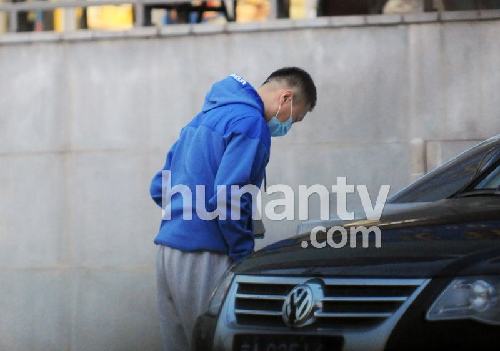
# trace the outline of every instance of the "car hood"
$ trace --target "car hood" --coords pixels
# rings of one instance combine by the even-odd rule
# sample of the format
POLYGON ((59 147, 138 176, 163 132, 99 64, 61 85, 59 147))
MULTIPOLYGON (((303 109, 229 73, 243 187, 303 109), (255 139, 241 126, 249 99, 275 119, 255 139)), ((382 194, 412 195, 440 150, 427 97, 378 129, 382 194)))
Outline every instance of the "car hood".
MULTIPOLYGON (((471 197, 467 198, 446 199, 431 203, 420 203, 400 208, 392 207, 389 211, 385 211, 379 220, 358 220, 345 222, 341 225, 347 229, 353 226, 378 226, 381 230, 381 248, 376 248, 372 240, 368 248, 362 248, 360 240, 357 247, 332 248, 328 246, 324 248, 302 248, 301 243, 310 237, 309 232, 270 245, 257 252, 234 268, 236 273, 249 274, 331 276, 425 277, 486 274, 500 274, 500 201, 498 197, 471 197)), ((318 234, 318 241, 323 242, 326 236, 318 234)))

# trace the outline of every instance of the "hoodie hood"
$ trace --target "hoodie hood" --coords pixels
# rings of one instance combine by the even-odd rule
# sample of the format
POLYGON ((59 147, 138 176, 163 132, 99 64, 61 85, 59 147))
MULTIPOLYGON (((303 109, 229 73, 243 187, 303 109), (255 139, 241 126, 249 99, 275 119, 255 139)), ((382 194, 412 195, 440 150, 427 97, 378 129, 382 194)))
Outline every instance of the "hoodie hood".
POLYGON ((224 79, 213 84, 206 96, 202 111, 206 112, 221 106, 232 104, 244 104, 254 108, 262 115, 264 114, 264 105, 262 100, 257 92, 246 80, 235 74, 232 74, 224 79))

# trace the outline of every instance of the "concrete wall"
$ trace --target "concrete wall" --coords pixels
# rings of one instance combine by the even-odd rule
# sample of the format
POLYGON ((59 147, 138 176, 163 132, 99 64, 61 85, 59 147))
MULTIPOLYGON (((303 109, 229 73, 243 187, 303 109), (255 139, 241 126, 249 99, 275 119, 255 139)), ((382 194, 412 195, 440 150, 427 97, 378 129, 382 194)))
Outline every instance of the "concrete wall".
MULTIPOLYGON (((317 83, 319 93, 318 106, 301 125, 294 126, 289 137, 274 141, 272 157, 268 169, 268 183, 333 185, 336 176, 347 176, 350 184, 367 184, 372 193, 382 184, 391 184, 395 190, 407 184, 420 167, 419 152, 430 152, 430 167, 471 144, 500 132, 500 111, 498 107, 500 40, 499 20, 434 22, 432 15, 410 24, 382 15, 376 24, 373 18, 324 19, 302 25, 294 22, 276 22, 263 27, 197 27, 205 33, 188 34, 192 27, 114 34, 74 33, 64 37, 20 35, 0 38, 0 323, 0 350, 19 351, 34 350, 159 350, 159 338, 155 294, 153 238, 159 224, 160 212, 149 198, 148 188, 151 175, 162 166, 165 153, 183 126, 201 106, 204 95, 213 81, 235 71, 257 85, 273 70, 285 65, 299 65, 310 71, 317 83)), ((268 223, 268 242, 293 234, 296 222, 268 223)))

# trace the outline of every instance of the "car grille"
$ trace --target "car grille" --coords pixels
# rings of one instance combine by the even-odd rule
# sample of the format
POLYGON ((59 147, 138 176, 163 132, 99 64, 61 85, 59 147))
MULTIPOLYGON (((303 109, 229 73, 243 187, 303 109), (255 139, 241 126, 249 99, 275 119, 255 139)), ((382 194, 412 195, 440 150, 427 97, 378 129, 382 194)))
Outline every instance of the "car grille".
MULTIPOLYGON (((378 325, 398 311, 408 299, 415 298, 426 280, 419 279, 358 279, 314 278, 321 282, 323 295, 315 313, 316 321, 308 328, 323 329, 370 328, 378 325)), ((236 285, 233 296, 234 316, 237 324, 242 325, 282 328, 286 328, 282 318, 282 307, 288 293, 295 286, 313 279, 305 277, 274 277, 252 276, 239 276, 234 280, 236 285)))

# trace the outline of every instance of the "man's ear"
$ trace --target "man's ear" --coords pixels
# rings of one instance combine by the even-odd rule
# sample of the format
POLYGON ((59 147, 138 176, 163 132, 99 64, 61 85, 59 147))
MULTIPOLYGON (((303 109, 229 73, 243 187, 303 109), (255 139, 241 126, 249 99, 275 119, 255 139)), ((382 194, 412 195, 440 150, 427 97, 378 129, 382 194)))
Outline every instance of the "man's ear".
POLYGON ((290 100, 291 100, 293 93, 291 90, 285 90, 283 96, 282 94, 283 98, 283 103, 285 103, 289 101, 290 100))

